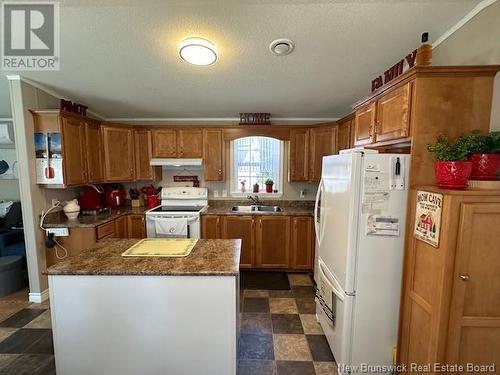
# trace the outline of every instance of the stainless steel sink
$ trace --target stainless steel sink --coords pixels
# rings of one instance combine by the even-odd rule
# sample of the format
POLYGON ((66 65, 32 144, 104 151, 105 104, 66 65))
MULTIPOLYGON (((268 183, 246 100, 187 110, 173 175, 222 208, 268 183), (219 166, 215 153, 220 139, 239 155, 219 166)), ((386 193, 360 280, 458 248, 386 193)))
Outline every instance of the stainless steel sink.
POLYGON ((272 206, 254 205, 250 205, 248 206, 233 206, 231 210, 231 211, 238 212, 256 212, 254 211, 263 212, 280 212, 283 210, 278 206, 272 206))

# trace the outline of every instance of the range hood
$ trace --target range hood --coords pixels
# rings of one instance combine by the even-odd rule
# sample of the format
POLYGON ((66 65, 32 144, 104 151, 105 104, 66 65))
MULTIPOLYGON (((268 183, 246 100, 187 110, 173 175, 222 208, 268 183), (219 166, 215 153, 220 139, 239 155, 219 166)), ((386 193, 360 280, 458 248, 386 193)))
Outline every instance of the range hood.
POLYGON ((202 159, 200 158, 193 159, 167 158, 154 158, 150 160, 150 165, 153 166, 176 167, 202 167, 202 159))

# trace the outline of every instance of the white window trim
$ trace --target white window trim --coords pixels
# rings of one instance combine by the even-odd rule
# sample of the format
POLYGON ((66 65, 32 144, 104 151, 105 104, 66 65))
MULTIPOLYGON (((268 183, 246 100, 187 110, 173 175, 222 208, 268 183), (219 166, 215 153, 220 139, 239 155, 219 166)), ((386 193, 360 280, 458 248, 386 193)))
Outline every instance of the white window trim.
POLYGON ((245 193, 243 193, 240 191, 233 191, 235 184, 234 159, 234 140, 230 142, 230 189, 229 189, 231 197, 242 197, 246 198, 250 195, 256 195, 260 198, 266 198, 273 199, 283 197, 284 160, 284 141, 280 140, 280 176, 279 180, 278 193, 267 193, 265 192, 253 193, 253 187, 249 187, 245 193))

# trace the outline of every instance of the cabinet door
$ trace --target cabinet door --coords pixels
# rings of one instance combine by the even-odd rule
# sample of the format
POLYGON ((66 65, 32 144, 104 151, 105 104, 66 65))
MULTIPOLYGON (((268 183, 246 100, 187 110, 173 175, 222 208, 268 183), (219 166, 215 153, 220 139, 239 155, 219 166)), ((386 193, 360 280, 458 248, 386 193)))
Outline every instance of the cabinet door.
POLYGON ((412 83, 411 82, 381 97, 377 102, 375 133, 375 142, 386 141, 410 136, 409 135, 409 120, 412 83))
POLYGON ((289 182, 304 181, 308 181, 309 175, 308 161, 309 159, 309 129, 294 129, 290 131, 289 167, 289 182))
POLYGON ((360 146, 370 144, 374 142, 374 129, 375 125, 376 103, 371 103, 367 105, 358 109, 355 114, 354 125, 354 146, 360 146))
POLYGON ((346 121, 339 124, 338 129, 338 150, 342 150, 351 148, 352 147, 351 140, 351 133, 353 121, 353 119, 351 119, 346 121))
POLYGON ((64 181, 66 185, 75 185, 87 183, 87 171, 85 155, 85 124, 78 120, 71 118, 61 117, 62 139, 62 147, 64 171, 64 181))
POLYGON ((201 238, 206 239, 217 239, 221 238, 221 227, 220 223, 221 219, 220 216, 214 215, 202 215, 201 220, 201 238))
POLYGON ((98 123, 90 122, 85 125, 86 154, 88 177, 88 183, 101 183, 104 179, 104 167, 102 158, 103 154, 102 140, 100 126, 98 123))
POLYGON ((132 129, 124 127, 104 126, 102 129, 106 180, 110 182, 117 181, 132 181, 134 178, 134 154, 133 131, 132 129))
POLYGON ((183 158, 202 158, 203 150, 203 134, 201 129, 183 129, 178 131, 177 147, 177 151, 178 157, 183 158))
POLYGON ((288 268, 290 261, 290 217, 284 216, 259 216, 257 219, 256 242, 256 257, 255 266, 259 268, 288 268))
POLYGON ((125 216, 121 216, 114 220, 115 226, 115 237, 118 238, 126 238, 128 237, 127 232, 127 217, 125 216))
POLYGON ((145 219, 144 215, 137 214, 127 215, 127 234, 128 238, 137 238, 141 239, 146 237, 145 219))
POLYGON ((150 166, 150 161, 153 157, 152 146, 152 137, 151 130, 134 130, 135 154, 135 180, 157 180, 161 178, 161 167, 154 167, 150 166))
POLYGON ((472 203, 461 205, 461 211, 457 246, 448 332, 448 339, 446 363, 463 364, 469 363, 482 364, 498 363, 500 359, 500 255, 499 247, 500 239, 500 203, 472 203))
POLYGON ((153 154, 155 158, 177 158, 177 134, 175 129, 154 129, 153 132, 153 154))
POLYGON ((313 221, 312 217, 292 217, 291 256, 290 268, 298 270, 313 270, 314 248, 313 221))
POLYGON ((204 174, 205 181, 224 181, 224 146, 222 130, 218 129, 213 130, 203 130, 203 152, 204 174))
POLYGON ((242 244, 240 262, 240 268, 253 268, 255 263, 254 238, 254 228, 255 226, 253 216, 222 216, 221 237, 225 239, 242 239, 242 244))
POLYGON ((314 128, 310 130, 311 138, 310 146, 311 148, 310 156, 311 158, 310 162, 309 177, 309 181, 319 181, 321 177, 322 161, 323 156, 330 155, 337 153, 337 140, 336 142, 337 131, 337 127, 323 127, 321 128, 314 128))

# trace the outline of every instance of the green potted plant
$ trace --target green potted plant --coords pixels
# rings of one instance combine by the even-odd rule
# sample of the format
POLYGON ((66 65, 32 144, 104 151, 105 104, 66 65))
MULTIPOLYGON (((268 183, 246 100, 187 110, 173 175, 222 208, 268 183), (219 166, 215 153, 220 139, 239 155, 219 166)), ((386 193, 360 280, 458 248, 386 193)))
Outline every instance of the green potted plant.
POLYGON ((428 145, 428 149, 434 156, 436 160, 435 165, 435 174, 438 186, 447 189, 466 189, 468 185, 467 183, 470 178, 472 170, 472 162, 468 161, 470 144, 468 139, 464 137, 460 137, 454 140, 451 140, 444 136, 440 136, 435 143, 428 145))
POLYGON ((469 150, 469 159, 472 163, 472 173, 471 178, 474 180, 497 180, 500 170, 500 131, 495 131, 488 134, 481 134, 478 130, 465 134, 460 137, 463 141, 467 143, 469 150))
POLYGON ((266 191, 267 193, 271 193, 273 192, 273 188, 274 182, 271 178, 267 178, 265 182, 266 187, 266 191))

